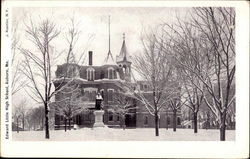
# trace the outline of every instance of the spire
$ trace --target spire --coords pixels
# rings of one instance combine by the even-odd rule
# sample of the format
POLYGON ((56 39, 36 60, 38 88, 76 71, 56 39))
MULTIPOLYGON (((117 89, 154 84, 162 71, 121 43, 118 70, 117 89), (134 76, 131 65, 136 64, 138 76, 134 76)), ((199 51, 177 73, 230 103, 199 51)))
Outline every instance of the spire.
POLYGON ((116 63, 114 61, 112 54, 110 50, 110 14, 109 16, 109 21, 108 22, 109 26, 108 24, 109 28, 108 26, 109 31, 108 29, 109 33, 109 49, 108 54, 104 61, 104 65, 116 65, 116 63))
POLYGON ((110 51, 110 14, 109 16, 109 53, 110 51))
POLYGON ((125 61, 129 61, 128 57, 129 58, 130 58, 127 52, 127 49, 125 41, 125 33, 123 33, 123 41, 119 56, 117 56, 117 62, 125 61))
POLYGON ((123 33, 123 41, 125 41, 125 33, 123 33))

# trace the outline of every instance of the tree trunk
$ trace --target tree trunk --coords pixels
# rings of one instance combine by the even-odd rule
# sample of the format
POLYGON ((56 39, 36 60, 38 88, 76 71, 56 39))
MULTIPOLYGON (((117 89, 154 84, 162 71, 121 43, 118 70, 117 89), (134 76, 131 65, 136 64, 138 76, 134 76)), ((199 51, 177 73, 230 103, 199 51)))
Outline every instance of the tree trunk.
POLYGON ((207 116, 206 129, 210 129, 210 115, 208 111, 207 116))
POLYGON ((22 124, 23 128, 23 132, 24 131, 24 127, 25 119, 23 114, 22 124))
POLYGON ((45 103, 45 139, 49 139, 49 124, 48 113, 49 113, 47 101, 45 103))
POLYGON ((69 117, 69 130, 71 130, 71 119, 69 117))
POLYGON ((220 132, 220 141, 225 141, 226 129, 226 111, 224 111, 221 116, 220 132))
POLYGON ((166 128, 168 131, 168 109, 166 112, 166 128))
POLYGON ((66 126, 64 126, 65 130, 66 133, 67 129, 67 119, 65 117, 64 121, 64 125, 66 126))
POLYGON ((44 118, 42 116, 42 125, 41 126, 43 131, 44 129, 44 118))
POLYGON ((122 123, 123 129, 124 131, 126 126, 125 123, 125 116, 126 115, 122 116, 122 123))
POLYGON ((197 125, 198 127, 197 122, 197 112, 193 112, 193 116, 194 126, 194 133, 197 133, 198 130, 197 125))
POLYGON ((19 122, 17 117, 17 133, 19 133, 19 122))
POLYGON ((177 116, 177 111, 175 109, 173 112, 173 131, 176 131, 177 124, 176 122, 177 118, 176 120, 177 116))
POLYGON ((158 113, 159 112, 155 111, 155 136, 159 136, 159 120, 158 113))

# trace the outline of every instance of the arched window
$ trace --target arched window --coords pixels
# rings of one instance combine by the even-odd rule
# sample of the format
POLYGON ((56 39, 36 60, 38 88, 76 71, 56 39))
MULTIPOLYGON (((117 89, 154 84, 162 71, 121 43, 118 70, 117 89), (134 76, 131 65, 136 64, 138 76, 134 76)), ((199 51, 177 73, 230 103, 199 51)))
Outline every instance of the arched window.
POLYGON ((113 101, 113 99, 114 89, 109 89, 107 90, 108 94, 108 101, 113 101))
POLYGON ((100 91, 101 95, 104 100, 104 89, 103 89, 101 90, 100 91))
POLYGON ((84 100, 89 101, 93 101, 91 102, 95 101, 95 97, 97 93, 97 88, 90 87, 86 87, 85 89, 84 87, 84 98, 83 96, 84 100))
POLYGON ((77 66, 71 65, 69 65, 67 71, 67 77, 71 78, 78 77, 79 77, 79 68, 78 70, 77 66))
POLYGON ((95 79, 95 72, 94 68, 88 68, 87 71, 87 80, 92 81, 95 79))
POLYGON ((109 67, 108 70, 108 79, 115 79, 115 73, 116 73, 113 67, 109 67))

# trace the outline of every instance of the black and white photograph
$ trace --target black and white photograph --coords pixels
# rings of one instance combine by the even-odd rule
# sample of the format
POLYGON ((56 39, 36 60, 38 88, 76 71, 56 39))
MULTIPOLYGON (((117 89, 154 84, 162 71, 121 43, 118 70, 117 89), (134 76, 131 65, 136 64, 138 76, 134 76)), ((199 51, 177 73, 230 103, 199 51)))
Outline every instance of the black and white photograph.
MULTIPOLYGON (((109 1, 82 3, 66 1, 54 1, 45 3, 41 1, 30 5, 24 5, 20 3, 6 3, 2 12, 3 22, 1 30, 4 49, 1 53, 1 104, 1 142, 7 145, 5 149, 1 146, 1 151, 8 156, 22 155, 22 148, 15 153, 10 153, 12 147, 16 150, 19 144, 35 143, 50 150, 42 155, 39 150, 25 149, 26 156, 47 156, 53 152, 55 156, 69 157, 70 152, 57 152, 54 143, 66 151, 70 149, 75 152, 73 156, 85 157, 216 157, 217 152, 225 157, 247 158, 249 154, 249 91, 249 66, 249 16, 243 16, 245 11, 249 11, 249 3, 245 2, 237 3, 224 2, 219 5, 208 5, 204 2, 199 5, 175 5, 161 2, 124 2, 120 3, 109 1), (126 150, 137 152, 134 156, 126 150), (179 153, 179 148, 183 150, 183 154, 179 153), (111 152, 112 147, 118 152, 111 152), (212 153, 210 149, 214 149, 214 156, 212 153), (163 151, 166 144, 168 149, 163 151), (76 144, 83 144, 82 148, 76 144)), ((33 3, 28 0, 25 4, 33 3)))

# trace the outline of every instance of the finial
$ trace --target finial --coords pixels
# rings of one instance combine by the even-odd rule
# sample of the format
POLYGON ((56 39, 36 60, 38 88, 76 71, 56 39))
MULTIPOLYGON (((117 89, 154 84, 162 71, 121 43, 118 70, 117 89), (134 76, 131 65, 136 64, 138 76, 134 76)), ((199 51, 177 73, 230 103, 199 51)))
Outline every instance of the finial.
POLYGON ((125 33, 123 33, 123 39, 125 42, 125 33))
POLYGON ((109 16, 109 53, 110 51, 110 14, 109 16))

